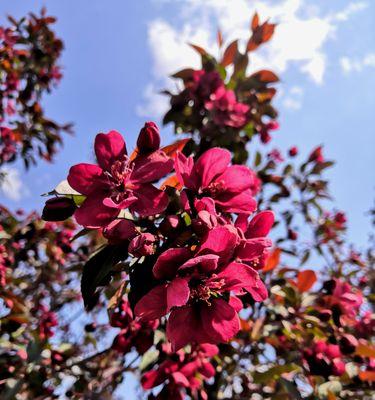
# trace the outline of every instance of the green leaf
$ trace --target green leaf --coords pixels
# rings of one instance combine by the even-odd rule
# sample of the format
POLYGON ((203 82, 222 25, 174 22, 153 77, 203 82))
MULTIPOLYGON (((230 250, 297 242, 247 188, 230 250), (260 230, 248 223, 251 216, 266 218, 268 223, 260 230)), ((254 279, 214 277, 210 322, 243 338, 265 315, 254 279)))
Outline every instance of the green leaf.
POLYGON ((260 152, 258 151, 256 154, 254 163, 257 168, 261 163, 262 159, 262 156, 260 152))
POLYGON ((255 383, 267 383, 267 384, 272 380, 279 380, 281 375, 284 373, 288 373, 294 371, 299 371, 300 369, 299 365, 293 364, 287 364, 285 365, 277 365, 271 368, 264 372, 257 372, 257 371, 253 374, 253 378, 255 383))
POLYGON ((159 351, 155 349, 149 349, 143 356, 139 366, 140 371, 142 371, 145 369, 158 358, 159 354, 159 351))
POLYGON ((94 254, 86 263, 83 268, 81 283, 81 290, 86 310, 91 310, 96 305, 98 298, 97 288, 106 284, 109 279, 114 266, 123 258, 120 247, 118 246, 106 246, 94 254))

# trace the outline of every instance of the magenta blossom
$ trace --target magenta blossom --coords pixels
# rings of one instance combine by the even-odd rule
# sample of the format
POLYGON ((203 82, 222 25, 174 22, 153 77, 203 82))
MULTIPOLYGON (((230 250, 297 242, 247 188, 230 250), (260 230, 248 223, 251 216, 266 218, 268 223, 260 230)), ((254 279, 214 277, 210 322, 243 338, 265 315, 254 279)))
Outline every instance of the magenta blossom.
POLYGON ((150 233, 146 232, 138 235, 131 240, 128 250, 132 255, 136 257, 140 257, 150 255, 155 253, 155 247, 156 237, 150 233))
POLYGON ((274 223, 274 212, 267 210, 257 214, 248 222, 248 215, 239 215, 235 224, 238 229, 241 240, 236 250, 236 258, 255 269, 259 270, 264 267, 269 254, 268 250, 272 245, 272 241, 266 237, 269 233, 274 223))
POLYGON ((215 124, 221 127, 223 126, 227 126, 235 128, 241 128, 245 126, 249 119, 248 114, 250 107, 243 103, 237 102, 235 94, 232 90, 227 90, 224 86, 220 86, 215 93, 210 96, 210 100, 205 103, 205 108, 213 113, 213 120, 215 124))
MULTIPOLYGON (((141 382, 144 389, 151 389, 165 382, 167 383, 157 398, 164 399, 171 399, 176 400, 185 398, 184 393, 186 389, 190 391, 193 399, 208 399, 207 395, 203 388, 203 380, 211 378, 215 375, 215 369, 208 359, 218 354, 219 349, 215 345, 207 344, 202 344, 199 346, 194 347, 190 353, 186 353, 181 350, 176 353, 173 358, 167 359, 160 364, 157 369, 150 370, 142 376, 141 382)), ((174 355, 170 350, 166 355, 174 355)))
POLYGON ((117 131, 111 131, 106 134, 97 134, 95 141, 95 151, 98 164, 79 164, 72 167, 69 172, 68 181, 72 188, 87 197, 79 209, 74 213, 78 223, 86 227, 96 228, 105 226, 116 218, 121 210, 129 208, 132 213, 136 213, 143 217, 158 214, 165 210, 168 204, 168 196, 151 184, 170 172, 173 166, 171 159, 162 151, 158 150, 146 155, 139 156, 132 160, 127 155, 125 141, 117 131))
POLYGON ((255 173, 247 167, 242 165, 230 165, 231 155, 229 151, 221 148, 212 148, 201 155, 195 163, 192 157, 186 157, 182 153, 178 152, 175 159, 175 170, 180 183, 188 189, 203 197, 210 197, 214 200, 217 207, 227 213, 241 213, 250 214, 256 210, 256 201, 253 197, 253 189, 257 179, 255 173))
POLYGON ((143 319, 157 319, 171 312, 167 326, 167 335, 172 344, 172 349, 177 350, 192 342, 201 343, 215 343, 224 342, 232 338, 238 331, 240 327, 237 313, 238 308, 228 303, 227 299, 230 294, 243 294, 247 292, 251 294, 255 301, 262 301, 267 298, 267 291, 257 272, 249 266, 239 262, 232 261, 238 241, 238 235, 235 228, 230 225, 216 227, 209 232, 194 255, 188 248, 171 248, 160 255, 153 268, 154 277, 165 282, 157 286, 145 295, 135 306, 135 314, 143 319))
POLYGON ((111 316, 111 324, 112 326, 121 328, 121 330, 115 338, 112 345, 112 348, 124 354, 130 352, 133 347, 136 349, 139 354, 144 354, 153 344, 155 330, 158 326, 158 321, 143 321, 135 320, 128 301, 122 299, 117 309, 111 316))
POLYGON ((342 359, 342 354, 338 345, 331 344, 326 342, 322 340, 317 340, 312 347, 305 350, 304 353, 304 357, 309 367, 311 374, 316 375, 321 375, 327 377, 331 375, 340 376, 345 373, 345 364, 342 359))
POLYGON ((213 71, 207 72, 204 70, 194 70, 192 77, 193 84, 192 82, 190 89, 195 96, 198 101, 208 101, 211 95, 216 92, 219 88, 224 87, 224 83, 220 76, 220 75, 217 71, 213 71))

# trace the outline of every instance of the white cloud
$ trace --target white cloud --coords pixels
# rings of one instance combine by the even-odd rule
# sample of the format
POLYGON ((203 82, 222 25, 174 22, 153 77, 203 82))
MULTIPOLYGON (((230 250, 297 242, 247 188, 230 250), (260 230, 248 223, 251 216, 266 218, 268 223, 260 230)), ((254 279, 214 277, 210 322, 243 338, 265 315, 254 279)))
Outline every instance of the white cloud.
POLYGON ((144 100, 143 104, 136 107, 136 111, 139 116, 144 117, 150 120, 156 117, 161 118, 168 109, 169 101, 168 96, 160 94, 160 90, 158 90, 154 84, 148 84, 143 93, 144 100))
POLYGON ((367 8, 368 4, 365 2, 359 1, 355 1, 357 2, 353 2, 349 3, 347 7, 340 11, 334 14, 333 18, 337 20, 338 21, 346 21, 354 14, 367 8))
POLYGON ((0 174, 3 175, 0 184, 0 192, 7 198, 14 201, 19 201, 23 197, 27 196, 29 193, 29 191, 22 181, 18 170, 13 168, 8 167, 4 167, 0 170, 0 174))
MULTIPOLYGON (((269 68, 281 74, 293 65, 303 74, 307 75, 311 80, 317 84, 323 83, 327 62, 327 56, 323 47, 328 40, 334 37, 337 26, 350 18, 353 14, 362 10, 366 7, 366 2, 351 2, 344 8, 333 13, 321 14, 317 6, 311 7, 306 0, 281 0, 277 2, 262 0, 251 1, 247 0, 182 0, 178 3, 179 11, 174 21, 159 19, 150 23, 148 29, 148 39, 154 62, 153 73, 157 84, 161 87, 171 87, 171 81, 166 79, 168 75, 184 67, 199 67, 200 57, 185 43, 190 42, 201 45, 213 53, 217 54, 216 35, 217 27, 220 27, 227 42, 235 38, 240 38, 244 39, 249 37, 249 20, 256 10, 260 14, 261 20, 268 19, 278 24, 275 35, 270 42, 251 55, 250 69, 269 68)), ((146 93, 146 109, 154 109, 160 112, 161 108, 151 104, 156 101, 146 93)), ((164 0, 160 3, 168 6, 168 1, 164 0)))
POLYGON ((287 109, 292 111, 296 111, 300 109, 301 109, 302 105, 303 96, 304 92, 302 88, 298 86, 292 86, 288 92, 284 95, 283 93, 281 97, 282 99, 282 105, 287 109))
POLYGON ((340 60, 340 65, 342 69, 342 71, 346 74, 348 74, 353 71, 356 72, 360 72, 365 68, 366 68, 370 67, 375 68, 375 53, 369 53, 361 58, 356 58, 342 57, 340 60))

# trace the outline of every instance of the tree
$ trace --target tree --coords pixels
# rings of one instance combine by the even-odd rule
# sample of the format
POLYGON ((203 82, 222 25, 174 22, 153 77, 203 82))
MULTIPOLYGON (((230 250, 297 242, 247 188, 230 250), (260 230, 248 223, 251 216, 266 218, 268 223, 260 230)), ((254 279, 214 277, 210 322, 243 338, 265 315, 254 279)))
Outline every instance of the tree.
POLYGON ((50 162, 57 150, 57 146, 62 144, 62 132, 71 132, 71 124, 61 125, 45 116, 41 102, 46 93, 50 92, 59 82, 62 76, 59 60, 63 47, 63 43, 49 27, 55 22, 55 17, 47 16, 44 8, 39 16, 32 14, 18 21, 8 16, 10 26, 0 28, 0 58, 1 62, 0 77, 0 165, 12 162, 18 158, 22 158, 26 168, 35 163, 39 157, 50 162))
POLYGON ((43 213, 44 223, 36 215, 21 221, 7 211, 4 221, 2 276, 4 298, 9 310, 2 328, 2 339, 6 344, 3 361, 13 357, 11 370, 7 370, 2 379, 4 395, 21 399, 33 397, 54 398, 64 388, 69 398, 111 398, 129 371, 137 375, 148 399, 299 399, 371 398, 374 378, 374 355, 373 271, 374 255, 371 249, 361 254, 346 239, 346 218, 344 212, 325 209, 331 193, 324 172, 334 163, 325 159, 322 147, 314 148, 300 165, 297 161, 298 149, 293 145, 286 156, 276 149, 268 153, 261 149, 253 155, 251 149, 257 139, 263 143, 271 141, 270 131, 278 127, 272 102, 278 77, 271 71, 263 70, 248 76, 247 65, 252 52, 272 37, 276 25, 260 21, 256 13, 251 22, 250 37, 244 48, 235 41, 224 48, 224 37, 217 33, 221 54, 216 58, 197 45, 191 45, 203 57, 201 70, 185 69, 172 76, 183 84, 176 93, 167 92, 171 106, 164 118, 164 123, 172 123, 176 134, 185 136, 170 145, 162 147, 158 127, 149 121, 140 131, 135 152, 128 154, 124 138, 116 131, 97 134, 94 147, 98 164, 77 164, 70 169, 67 179, 50 192, 43 213), (78 297, 77 279, 81 279, 80 289, 85 308, 96 321, 87 323, 82 337, 75 340, 72 319, 56 325, 67 315, 66 306, 73 304, 79 316, 83 308, 78 297), (33 323, 19 317, 18 302, 27 310, 33 309, 33 323), (82 229, 72 237, 73 224, 68 218, 73 216, 82 229), (107 307, 111 329, 102 316, 107 307), (17 247, 24 249, 24 258, 18 260, 17 247), (69 376, 74 378, 68 389, 65 379, 69 376), (31 302, 25 305, 20 298, 31 302))

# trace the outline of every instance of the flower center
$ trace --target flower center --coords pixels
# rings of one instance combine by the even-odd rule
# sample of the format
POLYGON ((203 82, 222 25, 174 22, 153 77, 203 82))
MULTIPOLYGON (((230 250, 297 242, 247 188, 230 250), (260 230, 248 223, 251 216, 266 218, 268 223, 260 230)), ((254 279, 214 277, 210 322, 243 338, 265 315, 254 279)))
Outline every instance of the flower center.
POLYGON ((222 180, 218 181, 211 182, 207 189, 209 193, 212 197, 216 197, 219 194, 225 191, 225 182, 222 180))
POLYGON ((124 156, 123 160, 116 160, 111 167, 110 171, 108 174, 112 185, 119 191, 124 191, 125 189, 126 182, 129 178, 134 166, 130 165, 130 161, 128 156, 124 156))
POLYGON ((209 299, 213 296, 217 295, 225 284, 224 279, 216 280, 214 279, 218 276, 214 273, 209 280, 196 280, 190 281, 190 300, 195 301, 203 301, 210 305, 211 305, 209 299))

